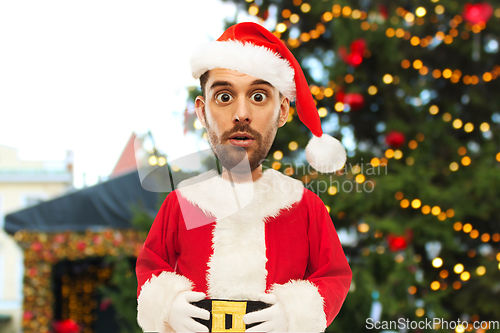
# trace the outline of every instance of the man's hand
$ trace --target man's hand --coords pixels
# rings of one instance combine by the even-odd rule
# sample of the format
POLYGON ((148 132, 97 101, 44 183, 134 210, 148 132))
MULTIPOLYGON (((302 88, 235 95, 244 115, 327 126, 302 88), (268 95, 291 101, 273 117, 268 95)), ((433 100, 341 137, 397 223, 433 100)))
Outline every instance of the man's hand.
POLYGON ((199 318, 205 320, 210 320, 210 313, 206 310, 195 306, 189 303, 200 301, 206 297, 205 293, 189 291, 185 291, 179 293, 173 300, 169 316, 169 325, 177 332, 209 332, 208 328, 200 323, 196 322, 193 318, 199 318))
POLYGON ((262 322, 262 323, 246 330, 246 332, 286 332, 288 329, 288 319, 282 306, 274 294, 263 294, 259 296, 259 300, 265 303, 272 304, 270 307, 257 311, 246 314, 243 318, 245 324, 249 325, 255 323, 262 322))

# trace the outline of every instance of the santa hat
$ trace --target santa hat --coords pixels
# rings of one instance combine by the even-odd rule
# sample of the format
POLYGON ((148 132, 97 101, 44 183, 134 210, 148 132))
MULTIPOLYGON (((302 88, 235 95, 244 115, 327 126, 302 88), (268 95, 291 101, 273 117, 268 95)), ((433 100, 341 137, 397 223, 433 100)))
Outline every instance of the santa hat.
POLYGON ((262 26, 251 22, 245 22, 231 26, 215 41, 201 45, 193 54, 191 58, 191 68, 193 77, 198 80, 206 71, 216 68, 222 68, 231 69, 269 82, 291 101, 295 99, 296 109, 300 120, 306 125, 313 135, 306 147, 306 158, 313 168, 324 173, 337 171, 344 166, 346 159, 346 151, 340 142, 336 139, 322 131, 320 118, 303 72, 298 62, 282 41, 262 26))

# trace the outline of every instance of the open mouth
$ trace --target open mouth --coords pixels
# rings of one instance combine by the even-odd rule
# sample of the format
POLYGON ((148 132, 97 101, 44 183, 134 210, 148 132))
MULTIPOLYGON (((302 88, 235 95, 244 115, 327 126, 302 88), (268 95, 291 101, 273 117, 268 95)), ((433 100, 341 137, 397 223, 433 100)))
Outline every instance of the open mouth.
POLYGON ((247 147, 251 145, 255 140, 254 139, 250 134, 244 133, 236 133, 229 138, 229 140, 231 144, 236 146, 247 147))

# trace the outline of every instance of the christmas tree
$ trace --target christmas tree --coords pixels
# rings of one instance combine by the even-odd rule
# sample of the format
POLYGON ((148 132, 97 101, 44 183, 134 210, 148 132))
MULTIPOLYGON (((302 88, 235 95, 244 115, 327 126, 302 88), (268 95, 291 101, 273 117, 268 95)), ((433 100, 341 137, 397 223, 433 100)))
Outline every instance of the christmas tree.
MULTIPOLYGON (((499 320, 500 266, 500 171, 500 67, 499 45, 500 29, 500 4, 491 2, 470 4, 449 0, 387 1, 368 1, 228 0, 255 17, 284 41, 303 67, 318 109, 324 131, 342 140, 348 151, 348 161, 342 170, 333 175, 317 173, 305 163, 304 148, 310 137, 309 132, 297 118, 292 106, 287 125, 280 129, 266 165, 298 179, 322 198, 340 235, 353 271, 352 286, 340 314, 327 331, 333 332, 365 332, 368 327, 380 332, 384 327, 375 325, 375 321, 396 321, 410 331, 427 332, 440 328, 450 332, 500 332, 494 321, 499 320), (426 320, 434 322, 432 327, 414 326, 426 320), (467 327, 456 326, 458 320, 470 323, 467 327)), ((198 130, 194 115, 186 112, 185 127, 192 131, 198 130)))

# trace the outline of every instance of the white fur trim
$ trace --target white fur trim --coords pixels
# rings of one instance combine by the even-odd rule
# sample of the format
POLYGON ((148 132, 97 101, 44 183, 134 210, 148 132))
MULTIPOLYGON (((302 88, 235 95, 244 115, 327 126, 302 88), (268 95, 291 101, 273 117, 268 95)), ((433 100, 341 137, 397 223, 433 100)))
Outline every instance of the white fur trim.
POLYGON ((191 69, 193 77, 197 79, 207 71, 216 68, 223 68, 235 70, 240 72, 269 82, 292 101, 295 97, 296 93, 294 78, 294 71, 287 60, 282 58, 276 53, 267 48, 262 46, 258 46, 248 42, 244 43, 234 40, 220 41, 209 42, 201 45, 196 49, 191 58, 191 69))
POLYGON ((323 307, 324 301, 316 286, 310 282, 305 280, 292 280, 284 285, 274 284, 271 288, 270 292, 276 296, 283 307, 289 320, 288 332, 321 332, 325 330, 327 326, 327 322, 323 307))
POLYGON ((313 136, 306 147, 306 158, 313 168, 323 173, 328 173, 336 171, 340 169, 345 165, 346 159, 346 151, 340 141, 327 134, 324 134, 320 137, 313 136))
POLYGON ((267 169, 261 178, 254 182, 248 183, 234 183, 234 191, 230 182, 220 177, 214 172, 208 173, 214 177, 208 178, 206 174, 191 179, 188 184, 180 182, 178 192, 192 204, 196 205, 206 213, 216 217, 216 225, 213 231, 213 247, 214 251, 208 263, 209 268, 207 274, 209 298, 258 300, 258 295, 265 292, 267 273, 266 267, 265 222, 267 218, 278 215, 282 209, 290 209, 293 204, 301 200, 304 189, 301 182, 286 176, 275 170, 267 169), (235 197, 235 193, 242 205, 237 209, 235 197))
POLYGON ((163 271, 158 277, 154 275, 142 286, 140 294, 138 298, 138 315, 137 320, 139 325, 143 331, 166 332, 173 332, 173 329, 167 323, 172 303, 177 294, 183 291, 188 291, 193 289, 192 282, 185 277, 171 272, 163 271))

